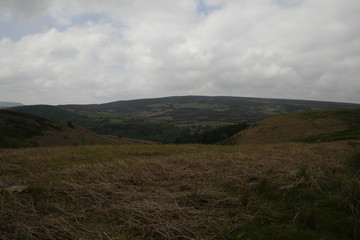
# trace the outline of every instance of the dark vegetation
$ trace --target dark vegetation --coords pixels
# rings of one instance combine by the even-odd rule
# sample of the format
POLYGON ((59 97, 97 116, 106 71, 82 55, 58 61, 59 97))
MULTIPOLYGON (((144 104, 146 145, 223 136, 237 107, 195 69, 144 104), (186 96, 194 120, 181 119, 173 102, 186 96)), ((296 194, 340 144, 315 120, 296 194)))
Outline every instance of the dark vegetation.
POLYGON ((7 109, 9 110, 29 114, 52 120, 64 121, 65 122, 70 121, 76 124, 86 128, 91 128, 94 124, 98 122, 97 120, 92 120, 88 117, 86 115, 75 113, 77 112, 65 110, 61 108, 55 106, 43 105, 31 105, 29 106, 24 106, 12 108, 7 109))
POLYGON ((185 143, 190 143, 213 144, 218 143, 230 137, 236 133, 246 128, 248 125, 244 123, 233 124, 215 127, 212 127, 208 125, 204 126, 195 126, 179 127, 165 123, 153 122, 122 122, 124 123, 113 124, 109 127, 103 126, 99 126, 92 129, 94 131, 103 134, 118 134, 119 138, 123 136, 138 139, 153 140, 162 143, 174 143, 178 144, 185 143))
POLYGON ((212 129, 204 131, 194 135, 190 137, 192 137, 188 143, 192 143, 211 144, 220 143, 225 140, 237 133, 247 128, 249 124, 243 123, 236 123, 238 124, 234 124, 216 127, 212 129))
POLYGON ((0 110, 0 147, 11 148, 15 148, 29 146, 37 146, 36 142, 28 142, 27 140, 33 137, 42 135, 45 130, 51 129, 57 131, 61 131, 62 127, 54 122, 40 117, 9 111, 4 110, 0 110))
POLYGON ((115 136, 154 141, 162 143, 199 143, 210 144, 222 141, 234 134, 245 128, 248 125, 244 123, 228 124, 223 126, 195 124, 183 126, 179 126, 164 122, 154 122, 134 119, 132 120, 122 120, 115 117, 117 116, 96 114, 86 115, 81 112, 76 112, 65 110, 55 106, 39 105, 29 106, 16 108, 12 108, 12 110, 44 117, 50 119, 54 119, 67 122, 72 124, 76 124, 102 135, 111 135, 115 136))
POLYGON ((173 97, 112 102, 104 104, 48 106, 44 105, 16 107, 11 110, 32 114, 46 118, 63 121, 69 121, 99 134, 103 134, 133 138, 151 140, 163 143, 213 143, 229 136, 228 132, 222 132, 216 140, 212 130, 216 127, 235 124, 232 128, 236 128, 238 123, 253 123, 268 117, 284 113, 322 109, 335 109, 360 108, 359 104, 354 104, 296 100, 225 97, 188 96, 184 97, 173 97))
POLYGON ((139 141, 131 139, 105 136, 101 136, 75 125, 71 121, 65 122, 55 121, 32 115, 23 113, 4 110, 0 110, 0 148, 18 148, 25 147, 48 146, 77 145, 109 144, 136 144, 145 143, 150 144, 150 142, 139 141))

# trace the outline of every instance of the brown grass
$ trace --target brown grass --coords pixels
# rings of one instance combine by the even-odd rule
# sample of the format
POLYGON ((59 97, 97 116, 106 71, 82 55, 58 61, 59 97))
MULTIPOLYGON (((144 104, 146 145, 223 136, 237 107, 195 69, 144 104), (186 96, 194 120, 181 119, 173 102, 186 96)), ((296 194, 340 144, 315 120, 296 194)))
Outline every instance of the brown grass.
MULTIPOLYGON (((253 224, 265 224, 278 221, 282 214, 275 203, 269 202, 272 197, 287 196, 293 189, 323 189, 322 182, 329 175, 346 170, 345 161, 360 150, 345 142, 320 144, 289 144, 229 146, 206 146, 196 145, 174 146, 116 146, 66 147, 8 150, 0 150, 0 189, 15 185, 29 185, 24 192, 11 192, 1 191, 0 196, 0 239, 251 239, 232 237, 228 234, 240 228, 239 236, 246 236, 246 226, 253 224)), ((291 226, 300 219, 306 219, 309 214, 304 217, 295 209, 288 220, 291 226)))
POLYGON ((335 113, 328 111, 324 111, 322 116, 320 115, 321 111, 315 112, 295 113, 284 114, 266 119, 256 124, 252 127, 235 135, 230 141, 230 142, 238 144, 253 144, 276 143, 292 141, 301 138, 323 134, 329 134, 349 129, 349 125, 345 122, 334 117, 335 113), (317 112, 320 117, 315 115, 317 112), (309 115, 314 114, 315 116, 309 115))

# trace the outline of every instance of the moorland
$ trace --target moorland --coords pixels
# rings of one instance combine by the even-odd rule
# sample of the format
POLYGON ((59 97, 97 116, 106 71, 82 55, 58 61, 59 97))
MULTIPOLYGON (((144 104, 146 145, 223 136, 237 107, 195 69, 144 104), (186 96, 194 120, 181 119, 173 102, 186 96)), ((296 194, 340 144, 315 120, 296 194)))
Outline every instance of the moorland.
MULTIPOLYGON (((95 143, 61 144, 54 146, 8 148, 4 145, 0 152, 0 239, 200 239, 225 239, 229 240, 272 239, 336 239, 355 240, 360 238, 360 109, 344 109, 339 110, 298 111, 273 116, 253 123, 232 136, 215 144, 131 144, 116 142, 99 145, 95 143)), ((47 132, 64 134, 70 128, 83 129, 72 122, 62 122, 16 113, 17 126, 24 117, 27 127, 18 132, 6 132, 6 127, 1 131, 21 142, 30 139, 18 133, 24 132, 29 135, 34 127, 42 137, 47 137, 47 132)), ((221 133, 221 127, 232 125, 226 124, 213 129, 221 133)), ((66 114, 79 114, 79 112, 66 110, 66 114)), ((113 116, 104 112, 104 116, 114 120, 113 116)), ((87 110, 84 116, 89 118, 91 111, 87 110)), ((95 112, 96 119, 101 114, 95 112)))
MULTIPOLYGON (((77 105, 61 105, 57 106, 41 105, 34 105, 11 108, 11 110, 27 113, 50 119, 64 121, 70 121, 77 125, 103 135, 109 135, 155 141, 163 143, 211 143, 222 140, 243 129, 242 123, 252 124, 270 117, 285 113, 318 110, 351 109, 360 109, 359 104, 314 101, 234 97, 183 96, 173 97, 119 101, 101 104, 77 105), (234 125, 241 124, 230 128, 235 128, 235 133, 231 130, 221 139, 214 139, 214 141, 203 141, 202 133, 219 126, 234 125)), ((215 135, 213 132, 208 135, 215 135)))

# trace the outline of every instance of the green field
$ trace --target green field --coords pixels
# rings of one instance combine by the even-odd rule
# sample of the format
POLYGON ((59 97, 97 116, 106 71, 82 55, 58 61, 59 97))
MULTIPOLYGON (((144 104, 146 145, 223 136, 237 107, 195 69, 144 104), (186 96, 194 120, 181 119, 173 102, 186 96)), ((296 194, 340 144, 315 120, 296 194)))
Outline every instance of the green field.
POLYGON ((360 141, 339 141, 328 143, 290 143, 228 146, 190 145, 86 146, 14 149, 0 149, 0 239, 228 239, 354 239, 360 238, 360 141), (23 186, 22 190, 14 191, 17 185, 23 186))

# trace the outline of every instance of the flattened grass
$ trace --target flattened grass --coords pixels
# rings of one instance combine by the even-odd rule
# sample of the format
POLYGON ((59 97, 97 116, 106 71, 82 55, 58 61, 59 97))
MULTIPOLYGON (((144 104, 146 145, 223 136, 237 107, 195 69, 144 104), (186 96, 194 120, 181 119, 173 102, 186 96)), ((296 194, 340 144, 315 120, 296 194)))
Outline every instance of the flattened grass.
POLYGON ((360 181, 358 171, 353 169, 358 166, 360 146, 354 143, 339 142, 313 144, 295 143, 263 145, 221 146, 186 145, 126 146, 89 146, 4 150, 0 150, 0 189, 15 185, 29 185, 28 190, 18 193, 1 191, 0 196, 0 239, 358 239, 360 231, 360 181))

